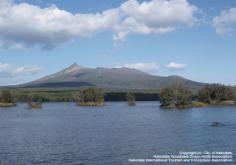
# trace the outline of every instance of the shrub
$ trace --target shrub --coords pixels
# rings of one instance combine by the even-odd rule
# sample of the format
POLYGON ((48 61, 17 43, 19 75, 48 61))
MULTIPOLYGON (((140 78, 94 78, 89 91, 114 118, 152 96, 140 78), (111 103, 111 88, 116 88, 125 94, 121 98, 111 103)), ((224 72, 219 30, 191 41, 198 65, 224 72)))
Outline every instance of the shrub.
POLYGON ((42 103, 40 102, 28 102, 28 108, 31 109, 41 109, 42 107, 42 103))

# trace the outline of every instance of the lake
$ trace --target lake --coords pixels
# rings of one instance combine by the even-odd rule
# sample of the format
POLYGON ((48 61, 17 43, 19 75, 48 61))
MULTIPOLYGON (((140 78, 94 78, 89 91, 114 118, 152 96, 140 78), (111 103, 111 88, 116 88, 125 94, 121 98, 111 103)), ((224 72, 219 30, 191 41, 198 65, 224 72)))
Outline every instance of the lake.
MULTIPOLYGON (((155 155, 162 154, 177 154, 181 151, 191 152, 194 151, 207 151, 212 152, 217 151, 221 152, 225 151, 232 152, 236 163, 236 107, 213 107, 197 108, 185 110, 167 110, 159 109, 159 102, 137 102, 137 106, 133 107, 128 107, 126 102, 109 102, 103 107, 78 107, 73 103, 47 103, 43 104, 43 109, 39 110, 28 110, 26 104, 20 103, 17 107, 9 108, 0 108, 0 164, 11 164, 15 165, 32 164, 55 164, 70 165, 74 164, 87 165, 108 165, 143 164, 145 163, 129 162, 129 159, 151 158, 155 155), (210 126, 214 122, 220 122, 223 126, 217 127, 210 126)), ((213 163, 190 163, 193 164, 215 164, 213 163)), ((155 165, 161 163, 151 163, 155 165)))

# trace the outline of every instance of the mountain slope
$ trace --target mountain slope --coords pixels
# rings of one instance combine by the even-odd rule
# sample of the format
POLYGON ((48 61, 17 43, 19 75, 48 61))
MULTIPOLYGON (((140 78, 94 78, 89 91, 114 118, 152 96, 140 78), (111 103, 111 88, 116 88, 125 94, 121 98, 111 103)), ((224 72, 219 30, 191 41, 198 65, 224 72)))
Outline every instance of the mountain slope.
POLYGON ((145 73, 138 70, 127 68, 96 68, 94 69, 82 67, 76 64, 74 64, 69 67, 61 71, 54 74, 50 75, 29 83, 21 85, 21 87, 29 87, 27 88, 37 87, 41 88, 46 87, 51 87, 55 88, 64 87, 98 87, 108 89, 159 89, 166 86, 173 84, 180 83, 185 85, 189 87, 194 90, 201 88, 205 84, 196 82, 176 76, 172 76, 166 77, 156 76, 145 73))

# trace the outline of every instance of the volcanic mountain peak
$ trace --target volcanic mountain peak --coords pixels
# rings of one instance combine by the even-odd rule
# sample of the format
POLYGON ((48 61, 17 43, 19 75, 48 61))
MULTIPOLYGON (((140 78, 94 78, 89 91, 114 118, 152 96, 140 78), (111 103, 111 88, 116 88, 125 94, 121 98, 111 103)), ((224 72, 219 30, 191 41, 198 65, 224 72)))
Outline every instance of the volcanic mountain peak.
POLYGON ((63 72, 66 73, 72 73, 76 72, 80 70, 84 70, 88 68, 86 68, 81 66, 76 63, 73 63, 72 65, 65 69, 64 70, 63 72))

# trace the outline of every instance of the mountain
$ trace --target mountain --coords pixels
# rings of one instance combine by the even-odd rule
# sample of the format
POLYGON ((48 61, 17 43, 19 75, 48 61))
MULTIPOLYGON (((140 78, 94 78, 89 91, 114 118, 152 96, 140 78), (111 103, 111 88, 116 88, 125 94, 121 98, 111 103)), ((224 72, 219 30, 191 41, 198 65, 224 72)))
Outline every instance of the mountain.
POLYGON ((42 78, 26 84, 21 85, 21 87, 34 88, 60 88, 71 87, 75 88, 82 87, 96 87, 108 89, 143 89, 141 90, 150 89, 159 89, 166 86, 177 83, 183 84, 189 87, 194 90, 200 89, 204 84, 186 79, 178 76, 174 76, 164 77, 151 75, 135 69, 127 68, 101 68, 99 67, 94 69, 92 68, 86 68, 79 65, 75 63, 74 64, 63 70, 51 75, 42 78))

